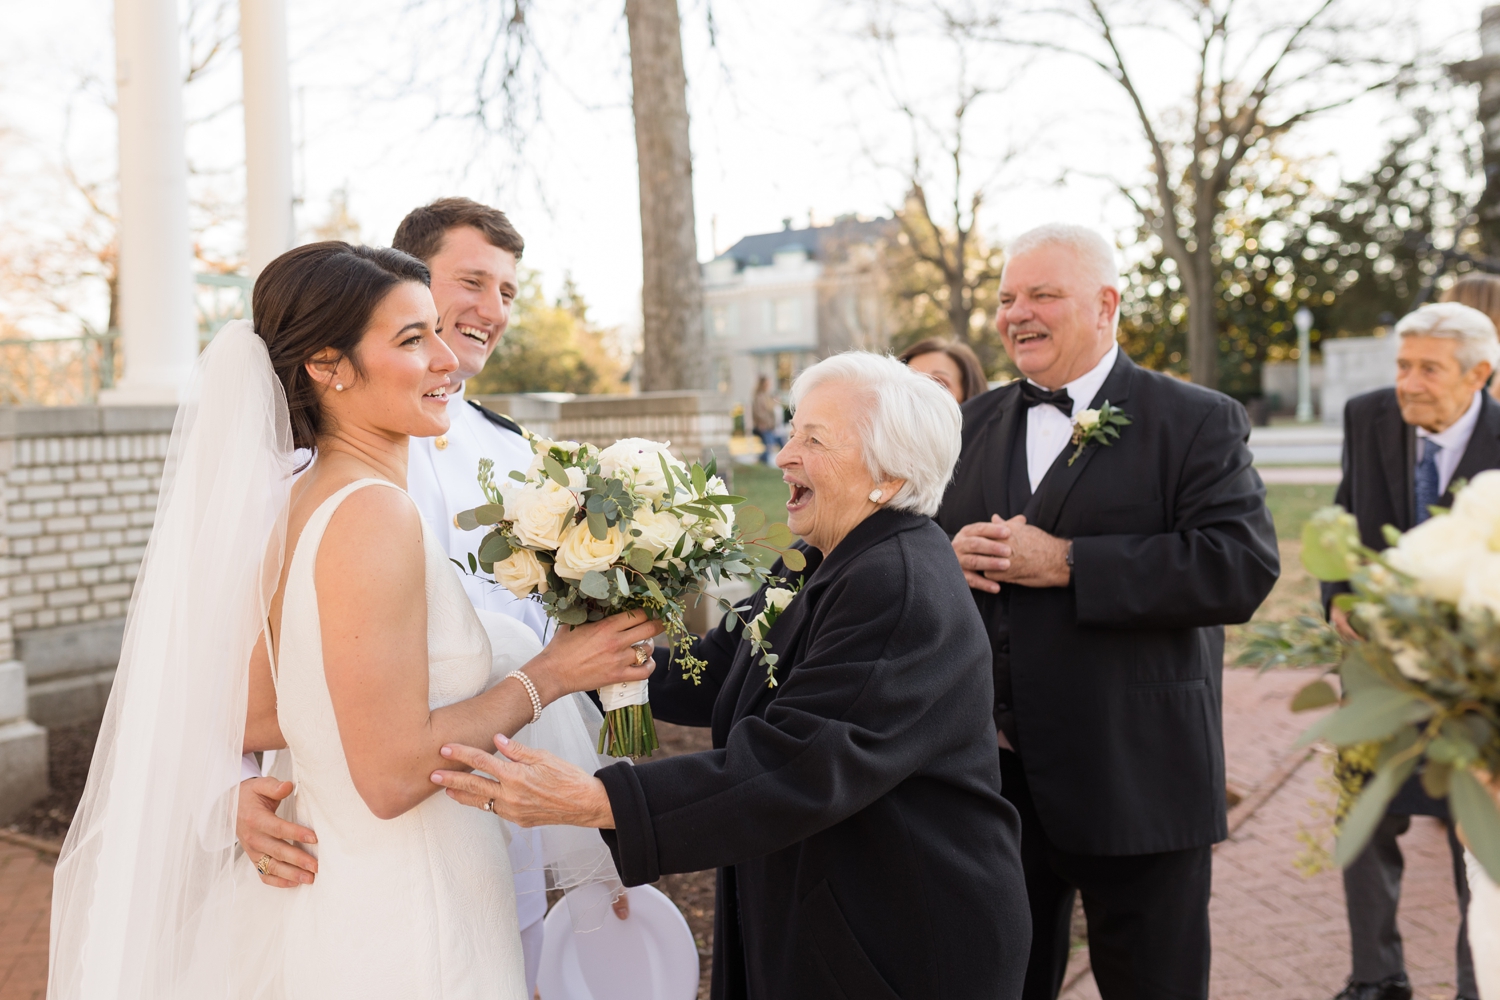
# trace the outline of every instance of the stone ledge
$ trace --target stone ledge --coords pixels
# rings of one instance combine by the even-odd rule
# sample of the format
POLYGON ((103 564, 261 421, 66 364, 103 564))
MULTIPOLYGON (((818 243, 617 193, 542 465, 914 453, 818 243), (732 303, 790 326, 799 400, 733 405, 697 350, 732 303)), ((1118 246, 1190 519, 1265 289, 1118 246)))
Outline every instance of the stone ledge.
POLYGON ((47 732, 31 721, 22 720, 0 725, 0 824, 8 823, 34 802, 47 795, 47 732))
POLYGON ((44 406, 0 407, 0 439, 63 436, 83 436, 170 432, 175 418, 176 406, 154 406, 44 406))
POLYGON ((86 623, 20 631, 15 634, 16 658, 25 663, 29 683, 33 686, 39 681, 83 672, 114 668, 118 664, 125 623, 123 617, 86 623))
POLYGON ((28 689, 28 713, 32 721, 48 727, 66 726, 102 720, 107 704, 115 672, 113 668, 30 685, 28 689))

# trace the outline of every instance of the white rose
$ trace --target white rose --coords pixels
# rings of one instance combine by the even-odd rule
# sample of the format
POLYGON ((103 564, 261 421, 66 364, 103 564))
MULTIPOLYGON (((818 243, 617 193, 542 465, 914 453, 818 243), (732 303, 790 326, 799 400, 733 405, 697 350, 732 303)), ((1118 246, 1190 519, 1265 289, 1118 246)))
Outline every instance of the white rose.
POLYGON ((576 581, 581 580, 588 571, 602 572, 612 567, 623 551, 625 544, 625 537, 616 526, 609 527, 604 540, 595 539, 586 522, 581 522, 568 529, 556 551, 554 569, 560 577, 576 581))
POLYGON ((1500 619, 1500 554, 1486 553, 1474 560, 1464 580, 1462 591, 1458 604, 1461 612, 1470 615, 1485 610, 1500 619))
POLYGON ((1390 565, 1416 579, 1419 591, 1435 599, 1456 603, 1463 594, 1466 576, 1476 559, 1486 555, 1486 533, 1481 525, 1467 518, 1451 516, 1440 516, 1432 518, 1403 535, 1395 548, 1388 553, 1390 565))
POLYGON ((667 495, 669 485, 663 475, 660 463, 663 457, 673 469, 682 470, 686 467, 669 453, 668 444, 641 438, 624 438, 599 453, 600 473, 607 477, 620 479, 631 485, 635 492, 654 501, 663 500, 667 495))
POLYGON ((794 591, 784 588, 769 588, 766 592, 766 608, 778 612, 783 611, 789 604, 795 595, 794 591))
POLYGON ((506 516, 514 524, 516 536, 526 545, 541 549, 552 550, 558 547, 565 527, 576 513, 577 503, 574 494, 552 482, 548 481, 541 484, 528 485, 516 490, 506 502, 506 516))
POLYGON ((1086 431, 1093 429, 1099 423, 1100 417, 1100 412, 1096 409, 1086 409, 1079 412, 1075 419, 1076 425, 1086 431))
POLYGON ((676 516, 668 512, 657 512, 646 507, 638 509, 632 520, 631 526, 642 533, 633 539, 636 547, 647 550, 654 556, 658 555, 673 548, 685 530, 676 516))
POLYGON ((546 569, 530 549, 515 549, 509 557, 494 566, 494 579, 518 598, 525 598, 533 593, 544 594, 549 590, 546 569))
POLYGON ((1487 538, 1489 549, 1500 550, 1500 470, 1490 470, 1476 475, 1457 495, 1451 516, 1465 519, 1475 524, 1487 538))
POLYGON ((587 475, 584 470, 575 466, 570 466, 565 469, 569 482, 569 489, 576 491, 581 491, 587 486, 587 475))

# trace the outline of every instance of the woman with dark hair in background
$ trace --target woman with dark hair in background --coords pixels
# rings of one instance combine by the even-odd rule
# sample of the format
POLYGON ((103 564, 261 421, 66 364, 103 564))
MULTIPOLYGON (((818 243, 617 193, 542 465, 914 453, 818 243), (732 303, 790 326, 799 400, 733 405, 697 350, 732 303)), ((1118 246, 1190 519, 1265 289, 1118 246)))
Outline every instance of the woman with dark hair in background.
MULTIPOLYGON (((1500 329, 1500 276, 1476 272, 1461 277, 1453 286, 1443 293, 1440 300, 1444 302, 1454 302, 1474 308, 1483 313, 1500 329)), ((1500 400, 1500 379, 1492 378, 1489 385, 1490 394, 1500 400)))
POLYGON ((972 349, 961 342, 944 338, 927 338, 913 345, 899 355, 899 359, 910 367, 934 379, 944 386, 960 404, 987 391, 988 385, 981 363, 972 349))

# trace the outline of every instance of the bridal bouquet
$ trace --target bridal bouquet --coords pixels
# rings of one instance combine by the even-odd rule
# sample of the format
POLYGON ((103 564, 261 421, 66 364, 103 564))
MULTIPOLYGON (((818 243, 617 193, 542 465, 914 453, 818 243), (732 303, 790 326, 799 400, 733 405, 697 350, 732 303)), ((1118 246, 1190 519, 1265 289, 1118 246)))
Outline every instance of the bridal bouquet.
MULTIPOLYGON (((484 570, 519 598, 539 599, 549 616, 565 625, 578 625, 628 610, 643 609, 664 623, 688 678, 700 683, 704 663, 690 654, 692 638, 683 621, 688 602, 710 581, 748 580, 759 586, 768 576, 749 549, 754 546, 778 553, 789 567, 806 562, 784 523, 767 525, 764 514, 728 492, 713 463, 688 465, 671 456, 667 444, 630 437, 601 450, 578 442, 534 440, 531 466, 496 484, 490 459, 480 461, 479 480, 489 503, 456 516, 460 529, 491 528, 470 558, 470 571, 484 570)), ((614 756, 649 756, 658 745, 644 681, 611 685, 599 692, 605 715, 598 749, 614 756)))
POLYGON ((1403 534, 1387 526, 1388 551, 1378 553, 1361 545, 1355 518, 1336 506, 1317 512, 1304 529, 1302 561, 1320 581, 1348 582, 1353 590, 1334 599, 1362 638, 1347 644, 1317 617, 1258 628, 1245 656, 1269 665, 1337 664, 1343 697, 1321 678, 1302 688, 1292 703, 1297 711, 1342 702, 1339 709, 1313 726, 1303 737, 1305 743, 1322 737, 1341 749, 1341 764, 1362 761, 1358 793, 1344 818, 1335 859, 1346 866, 1364 847, 1392 797, 1420 763, 1423 788, 1435 798, 1446 798, 1474 853, 1492 877, 1500 877, 1500 814, 1486 786, 1500 773, 1500 470, 1481 473, 1459 493, 1452 511, 1435 511, 1431 519, 1403 534))

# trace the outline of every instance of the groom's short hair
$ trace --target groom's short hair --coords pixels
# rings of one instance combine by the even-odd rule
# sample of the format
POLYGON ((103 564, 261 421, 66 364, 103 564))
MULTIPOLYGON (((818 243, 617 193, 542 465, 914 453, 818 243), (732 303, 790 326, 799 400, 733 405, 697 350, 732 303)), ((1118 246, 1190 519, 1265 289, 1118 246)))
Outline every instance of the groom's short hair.
POLYGON ((524 240, 502 211, 462 197, 443 198, 413 210, 400 222, 392 240, 392 247, 429 263, 440 252, 447 234, 450 230, 463 226, 475 228, 494 246, 510 253, 519 261, 524 251, 524 240))

